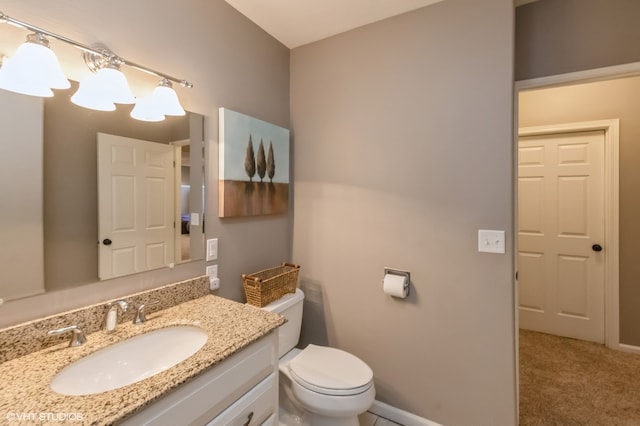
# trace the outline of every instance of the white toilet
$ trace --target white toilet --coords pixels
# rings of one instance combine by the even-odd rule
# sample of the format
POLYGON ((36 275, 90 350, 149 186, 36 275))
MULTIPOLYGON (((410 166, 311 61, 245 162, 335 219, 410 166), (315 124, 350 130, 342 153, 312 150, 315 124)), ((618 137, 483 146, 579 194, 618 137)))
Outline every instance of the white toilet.
POLYGON ((343 426, 359 426, 358 414, 366 411, 373 403, 375 396, 375 390, 372 371, 368 365, 350 353, 334 348, 311 345, 302 350, 295 348, 299 339, 302 317, 304 294, 299 288, 294 294, 290 294, 262 308, 280 314, 287 318, 288 322, 279 328, 280 412, 280 425, 343 426))

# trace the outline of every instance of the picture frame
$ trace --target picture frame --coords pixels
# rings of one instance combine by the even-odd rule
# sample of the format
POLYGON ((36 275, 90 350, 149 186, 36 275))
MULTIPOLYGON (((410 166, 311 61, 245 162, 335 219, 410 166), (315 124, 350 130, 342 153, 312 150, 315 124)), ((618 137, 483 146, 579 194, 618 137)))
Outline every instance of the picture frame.
POLYGON ((225 108, 219 108, 219 218, 240 217, 288 213, 289 208, 290 134, 289 130, 244 114, 225 108))

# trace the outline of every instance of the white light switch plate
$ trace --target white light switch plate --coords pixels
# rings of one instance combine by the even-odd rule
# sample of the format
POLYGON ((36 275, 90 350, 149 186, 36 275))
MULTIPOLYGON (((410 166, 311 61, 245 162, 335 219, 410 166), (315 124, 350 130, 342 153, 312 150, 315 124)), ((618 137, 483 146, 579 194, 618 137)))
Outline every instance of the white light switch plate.
POLYGON ((206 261, 210 261, 217 260, 218 248, 218 240, 219 239, 216 238, 212 239, 208 239, 207 242, 206 261))
POLYGON ((193 226, 199 226, 200 222, 199 214, 197 213, 191 213, 190 216, 190 225, 193 226))
POLYGON ((505 254, 505 231, 497 230, 478 230, 478 252, 505 254))

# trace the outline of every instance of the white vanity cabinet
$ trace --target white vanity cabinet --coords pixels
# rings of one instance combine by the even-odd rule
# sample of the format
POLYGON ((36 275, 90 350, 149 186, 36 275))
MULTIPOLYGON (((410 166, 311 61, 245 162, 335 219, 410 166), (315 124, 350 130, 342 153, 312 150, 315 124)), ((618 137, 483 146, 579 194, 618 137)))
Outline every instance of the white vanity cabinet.
POLYGON ((186 382, 139 412, 123 420, 120 424, 129 426, 150 425, 156 426, 195 425, 215 426, 220 425, 263 425, 277 424, 278 400, 278 332, 271 332, 198 376, 186 382))

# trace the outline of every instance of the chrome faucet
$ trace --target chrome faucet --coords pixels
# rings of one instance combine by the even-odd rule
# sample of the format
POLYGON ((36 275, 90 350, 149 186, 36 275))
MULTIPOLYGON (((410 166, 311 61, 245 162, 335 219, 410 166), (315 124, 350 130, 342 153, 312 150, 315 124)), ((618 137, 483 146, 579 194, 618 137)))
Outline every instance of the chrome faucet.
POLYGON ((138 307, 135 315, 133 320, 133 324, 141 324, 147 321, 145 309, 145 307, 149 306, 153 306, 158 304, 161 303, 157 300, 149 302, 146 304, 142 304, 138 307))
POLYGON ((124 314, 128 309, 128 303, 123 300, 116 300, 118 301, 111 302, 106 305, 107 309, 105 314, 104 325, 104 330, 108 332, 112 332, 117 327, 118 309, 120 309, 124 314))
POLYGON ((63 334, 68 332, 72 332, 71 338, 69 343, 69 347, 75 347, 80 346, 87 341, 85 336, 81 328, 76 325, 66 327, 49 331, 47 335, 51 336, 63 334))

